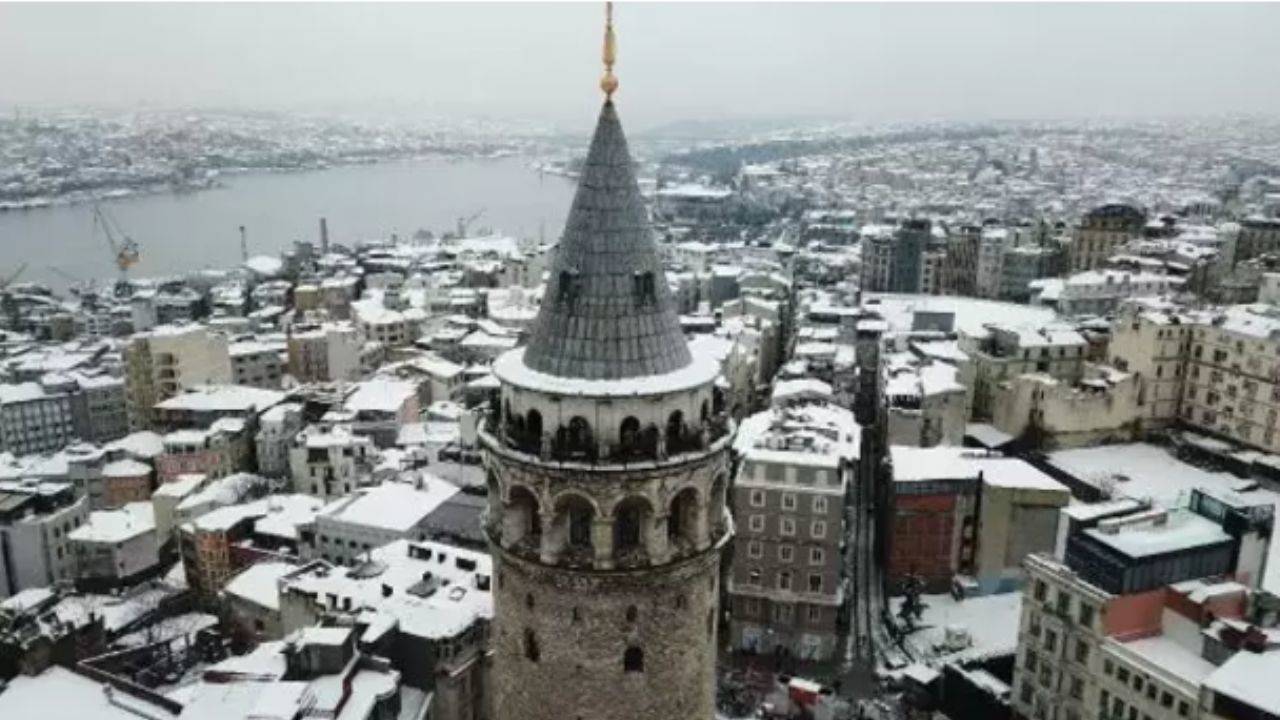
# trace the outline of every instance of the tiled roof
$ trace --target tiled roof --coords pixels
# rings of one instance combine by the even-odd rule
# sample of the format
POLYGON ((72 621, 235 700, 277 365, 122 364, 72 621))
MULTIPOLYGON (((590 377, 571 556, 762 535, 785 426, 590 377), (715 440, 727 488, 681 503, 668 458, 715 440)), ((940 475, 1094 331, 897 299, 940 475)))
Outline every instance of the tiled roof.
POLYGON ((530 369, 559 377, 606 380, 664 374, 687 366, 691 361, 657 251, 623 131, 612 101, 604 103, 568 219, 552 267, 550 280, 523 359, 530 369))

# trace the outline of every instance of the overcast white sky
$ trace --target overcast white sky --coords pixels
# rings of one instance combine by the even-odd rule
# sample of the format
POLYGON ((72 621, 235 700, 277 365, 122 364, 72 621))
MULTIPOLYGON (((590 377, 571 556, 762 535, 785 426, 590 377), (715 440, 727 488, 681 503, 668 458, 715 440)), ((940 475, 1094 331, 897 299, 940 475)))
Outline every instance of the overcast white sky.
MULTIPOLYGON (((636 128, 689 119, 818 116, 862 120, 1201 115, 1228 113, 1280 114, 1280 4, 1035 4, 680 4, 620 3, 615 11, 619 44, 620 107, 636 128)), ((500 115, 588 126, 597 107, 602 4, 0 4, 0 106, 78 105, 330 110, 390 109, 458 115, 500 115)))

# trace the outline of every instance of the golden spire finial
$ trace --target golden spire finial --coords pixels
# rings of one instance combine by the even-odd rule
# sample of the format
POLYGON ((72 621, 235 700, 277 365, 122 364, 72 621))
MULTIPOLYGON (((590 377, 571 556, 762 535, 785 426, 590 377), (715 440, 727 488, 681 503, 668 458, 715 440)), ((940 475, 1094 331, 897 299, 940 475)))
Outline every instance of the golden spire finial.
POLYGON ((611 100, 612 95, 616 90, 619 83, 612 70, 616 60, 616 42, 612 19, 613 2, 606 2, 606 25, 602 57, 605 68, 604 74, 599 85, 606 95, 607 99, 611 100))

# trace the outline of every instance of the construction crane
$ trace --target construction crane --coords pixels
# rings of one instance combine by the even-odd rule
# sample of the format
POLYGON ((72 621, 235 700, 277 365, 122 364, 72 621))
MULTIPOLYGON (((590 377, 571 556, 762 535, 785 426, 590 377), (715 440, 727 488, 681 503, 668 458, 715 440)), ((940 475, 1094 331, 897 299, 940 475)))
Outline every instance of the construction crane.
POLYGON ((457 238, 465 238, 471 224, 481 217, 485 213, 487 208, 483 207, 467 217, 459 217, 457 221, 457 238))
POLYGON ((140 260, 140 249, 138 243, 120 229, 118 222, 96 202, 93 207, 95 228, 101 228, 105 236, 114 261, 120 273, 121 280, 125 280, 129 269, 140 260))

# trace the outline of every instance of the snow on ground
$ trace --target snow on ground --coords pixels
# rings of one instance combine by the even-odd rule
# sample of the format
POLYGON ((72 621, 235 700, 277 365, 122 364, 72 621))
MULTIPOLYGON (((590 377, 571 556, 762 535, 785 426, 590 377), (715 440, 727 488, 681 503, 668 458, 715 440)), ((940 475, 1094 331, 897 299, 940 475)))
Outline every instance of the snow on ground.
POLYGON ((156 586, 143 589, 125 596, 86 594, 68 596, 55 605, 55 611, 60 618, 72 622, 77 626, 87 623, 91 612, 103 618, 104 627, 108 632, 119 630, 140 617, 156 609, 163 599, 175 593, 172 589, 162 586, 156 586))
MULTIPOLYGON (((943 661, 967 656, 974 657, 1012 653, 1016 648, 1022 596, 1019 592, 972 597, 957 602, 950 594, 924 595, 920 599, 926 606, 919 624, 921 628, 908 636, 906 641, 917 660, 943 661), (954 651, 943 648, 947 627, 963 627, 973 641, 970 648, 954 651)), ((895 616, 904 598, 891 598, 891 606, 895 616)))

